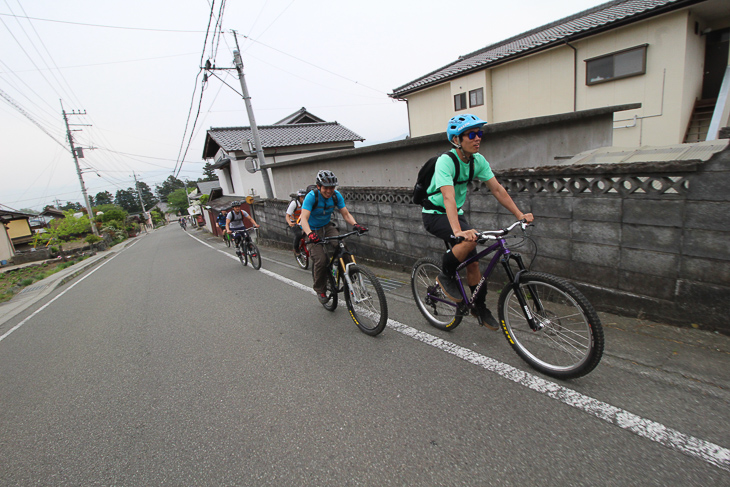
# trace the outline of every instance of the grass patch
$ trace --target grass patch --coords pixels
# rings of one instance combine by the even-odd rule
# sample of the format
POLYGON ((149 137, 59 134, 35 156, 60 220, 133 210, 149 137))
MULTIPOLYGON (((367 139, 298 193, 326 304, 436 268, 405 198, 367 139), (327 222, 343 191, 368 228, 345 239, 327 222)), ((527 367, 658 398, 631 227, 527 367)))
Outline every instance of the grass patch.
POLYGON ((0 303, 10 300, 16 294, 20 292, 23 288, 48 277, 53 274, 85 259, 89 257, 83 256, 66 262, 56 261, 39 264, 1 273, 0 276, 0 303))

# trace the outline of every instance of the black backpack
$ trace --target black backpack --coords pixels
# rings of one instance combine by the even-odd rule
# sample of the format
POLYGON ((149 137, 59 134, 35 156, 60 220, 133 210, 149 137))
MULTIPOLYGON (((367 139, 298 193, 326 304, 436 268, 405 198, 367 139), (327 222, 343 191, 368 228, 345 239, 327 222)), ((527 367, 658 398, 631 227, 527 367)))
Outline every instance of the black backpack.
MULTIPOLYGON (((440 191, 429 193, 428 190, 434 175, 436 162, 442 154, 431 158, 423 165, 419 171, 412 195, 413 203, 421 206, 427 209, 445 212, 445 208, 434 204, 428 198, 432 195, 440 191)), ((465 181, 459 181, 460 171, 460 165, 458 157, 452 151, 448 151, 443 154, 448 154, 451 158, 455 165, 454 186, 457 184, 466 184, 472 180, 474 176, 474 166, 473 157, 469 162, 469 178, 465 181)))

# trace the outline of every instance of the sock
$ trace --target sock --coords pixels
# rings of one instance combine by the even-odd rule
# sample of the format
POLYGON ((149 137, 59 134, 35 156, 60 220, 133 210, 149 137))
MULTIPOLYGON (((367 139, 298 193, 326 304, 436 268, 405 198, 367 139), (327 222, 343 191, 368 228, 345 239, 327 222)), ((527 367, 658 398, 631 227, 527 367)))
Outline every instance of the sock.
POLYGON ((442 267, 444 274, 450 277, 454 275, 458 266, 460 262, 453 254, 451 250, 448 250, 444 255, 442 259, 442 267))

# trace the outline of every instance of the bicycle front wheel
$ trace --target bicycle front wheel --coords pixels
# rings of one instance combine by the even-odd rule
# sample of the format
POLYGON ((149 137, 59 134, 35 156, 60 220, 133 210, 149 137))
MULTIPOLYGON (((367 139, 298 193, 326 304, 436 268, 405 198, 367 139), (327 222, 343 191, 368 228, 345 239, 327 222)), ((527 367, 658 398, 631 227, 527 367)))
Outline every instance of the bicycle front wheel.
POLYGON ((455 329, 460 323, 463 317, 458 311, 458 306, 446 297, 436 279, 441 271, 441 265, 433 258, 422 258, 416 262, 412 270, 411 283, 413 295, 419 310, 431 325, 439 329, 447 331, 455 329))
POLYGON ((231 245, 231 239, 229 235, 225 233, 224 240, 228 248, 229 247, 230 249, 231 245))
POLYGON ((253 268, 257 270, 261 268, 261 264, 262 262, 260 252, 257 246, 253 243, 249 243, 247 247, 247 252, 249 255, 251 263, 253 268))
POLYGON ((376 336, 383 331, 387 323, 388 315, 387 303, 382 285, 377 278, 369 269, 354 264, 349 270, 350 284, 346 284, 345 293, 345 300, 352 319, 362 332, 372 336, 376 336))
POLYGON ((597 366, 602 357, 604 342, 602 326, 596 312, 586 298, 573 286, 563 279, 544 273, 527 272, 521 275, 518 290, 509 283, 501 292, 498 305, 500 321, 507 340, 518 355, 535 369, 553 377, 561 379, 577 378, 587 374, 597 366), (517 293, 522 295, 529 311, 538 327, 535 331, 529 325, 525 311, 520 303, 517 293))
POLYGON ((299 245, 296 251, 295 256, 298 264, 301 268, 306 270, 309 266, 309 254, 303 239, 299 241, 299 245))

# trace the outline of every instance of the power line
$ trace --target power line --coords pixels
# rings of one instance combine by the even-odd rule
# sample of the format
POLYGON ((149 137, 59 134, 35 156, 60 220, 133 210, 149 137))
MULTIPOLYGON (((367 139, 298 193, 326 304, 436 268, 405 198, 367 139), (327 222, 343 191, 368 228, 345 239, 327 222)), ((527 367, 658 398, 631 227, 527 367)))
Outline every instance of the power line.
POLYGON ((67 151, 68 150, 63 143, 58 140, 52 135, 31 116, 6 93, 0 88, 0 96, 9 104, 28 119, 53 140, 67 151))
POLYGON ((10 14, 0 13, 0 16, 23 18, 31 20, 67 24, 101 28, 106 28, 126 30, 146 31, 157 32, 182 33, 202 33, 202 31, 167 29, 158 29, 134 27, 118 26, 84 23, 77 22, 56 20, 10 14))
MULTIPOLYGON (((88 67, 100 66, 117 64, 130 63, 163 59, 186 56, 197 54, 197 52, 190 52, 192 53, 174 54, 176 55, 162 56, 125 60, 115 61, 96 63, 77 65, 59 67, 55 68, 59 70, 64 69, 70 69, 88 67)), ((44 69, 37 69, 33 70, 31 69, 11 71, 8 67, 8 71, 14 74, 19 73, 41 71, 44 69)), ((49 70, 52 68, 46 68, 49 70)), ((1 71, 0 74, 4 74, 1 71)))
POLYGON ((287 56, 333 75, 341 78, 358 85, 369 89, 378 92, 378 93, 388 95, 384 91, 365 85, 361 83, 356 80, 351 79, 327 69, 280 50, 278 49, 263 43, 249 36, 243 36, 243 37, 254 42, 287 56))
POLYGON ((192 128, 190 132, 190 136, 184 155, 182 150, 185 143, 185 137, 190 121, 193 106, 193 102, 197 88, 198 80, 203 69, 202 67, 211 26, 211 22, 213 18, 215 6, 215 0, 212 1, 211 8, 206 33, 199 66, 201 67, 196 76, 194 90, 191 99, 191 103, 180 149, 178 155, 178 160, 173 171, 174 176, 177 177, 184 162, 185 157, 192 141, 194 131, 197 120, 200 113, 200 108, 204 91, 205 91, 206 77, 201 85, 200 99, 198 104, 198 108, 192 128))
MULTIPOLYGON (((36 37, 45 51, 45 52, 61 78, 70 91, 70 94, 73 95, 73 101, 77 104, 79 100, 78 97, 73 91, 70 85, 64 77, 62 72, 58 68, 51 54, 35 28, 32 22, 28 21, 28 23, 34 32, 36 37)), ((54 72, 50 67, 39 50, 31 37, 26 31, 19 19, 16 18, 18 25, 27 38, 31 45, 38 55, 40 59, 48 68, 50 73, 61 89, 65 92, 65 89, 63 85, 56 76, 54 72)), ((25 11, 18 0, 18 4, 25 15, 25 11)), ((12 9, 6 0, 6 5, 12 10, 12 9)))

